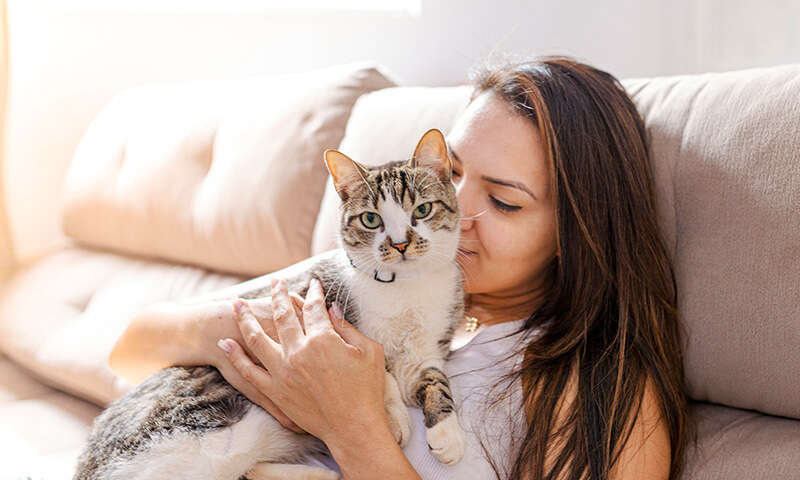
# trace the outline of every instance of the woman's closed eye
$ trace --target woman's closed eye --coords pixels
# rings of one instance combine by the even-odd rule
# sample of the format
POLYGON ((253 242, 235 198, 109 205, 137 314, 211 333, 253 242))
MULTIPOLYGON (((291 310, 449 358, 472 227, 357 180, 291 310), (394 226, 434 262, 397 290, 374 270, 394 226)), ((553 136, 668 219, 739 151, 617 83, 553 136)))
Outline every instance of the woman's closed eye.
POLYGON ((495 208, 503 212, 508 213, 516 211, 521 209, 523 207, 508 204, 501 201, 491 195, 489 195, 490 200, 495 208))

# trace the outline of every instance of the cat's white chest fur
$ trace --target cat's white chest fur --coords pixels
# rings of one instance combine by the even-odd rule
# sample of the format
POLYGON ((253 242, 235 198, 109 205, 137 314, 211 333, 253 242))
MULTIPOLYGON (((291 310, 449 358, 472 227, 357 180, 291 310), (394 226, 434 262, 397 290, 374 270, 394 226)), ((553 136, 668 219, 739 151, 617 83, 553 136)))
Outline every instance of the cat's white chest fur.
POLYGON ((382 344, 387 357, 416 357, 421 360, 429 355, 440 355, 436 352, 438 340, 444 337, 453 322, 453 309, 460 302, 459 273, 458 268, 454 265, 419 277, 408 279, 399 279, 389 283, 378 282, 367 274, 352 270, 353 281, 358 283, 359 297, 351 300, 360 312, 359 330, 372 339, 382 344))

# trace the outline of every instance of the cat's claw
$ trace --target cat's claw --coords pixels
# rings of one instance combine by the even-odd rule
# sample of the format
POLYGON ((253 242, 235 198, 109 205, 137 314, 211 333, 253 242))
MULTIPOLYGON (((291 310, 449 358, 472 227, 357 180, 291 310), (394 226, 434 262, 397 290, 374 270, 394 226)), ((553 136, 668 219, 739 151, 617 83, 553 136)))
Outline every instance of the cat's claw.
POLYGON ((399 404, 392 407, 387 408, 387 416, 392 433, 395 439, 401 448, 405 447, 408 443, 410 439, 412 426, 411 419, 408 411, 403 404, 399 404))
POLYGON ((464 454, 466 445, 466 437, 463 430, 460 425, 455 414, 451 414, 443 420, 427 430, 426 437, 429 448, 432 454, 443 464, 449 466, 457 464, 462 458, 464 454))

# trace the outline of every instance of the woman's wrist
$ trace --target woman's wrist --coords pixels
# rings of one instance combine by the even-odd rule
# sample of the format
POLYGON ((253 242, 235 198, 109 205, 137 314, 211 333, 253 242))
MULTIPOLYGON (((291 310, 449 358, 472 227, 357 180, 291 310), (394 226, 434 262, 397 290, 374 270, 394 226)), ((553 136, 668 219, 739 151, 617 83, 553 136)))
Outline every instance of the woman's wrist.
POLYGON ((345 478, 349 480, 369 479, 376 478, 376 472, 381 472, 381 478, 406 479, 419 479, 419 476, 408 461, 393 435, 384 414, 380 417, 372 420, 355 423, 331 433, 323 440, 339 466, 345 478))

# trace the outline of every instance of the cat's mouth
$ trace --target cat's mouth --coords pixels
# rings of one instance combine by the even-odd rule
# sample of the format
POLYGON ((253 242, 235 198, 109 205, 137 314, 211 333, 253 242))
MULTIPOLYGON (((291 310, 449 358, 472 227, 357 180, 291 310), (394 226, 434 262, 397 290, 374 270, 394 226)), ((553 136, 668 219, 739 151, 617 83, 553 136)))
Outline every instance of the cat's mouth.
POLYGON ((402 255, 392 262, 390 263, 395 264, 404 264, 412 262, 416 260, 420 257, 410 257, 403 255, 402 255))

